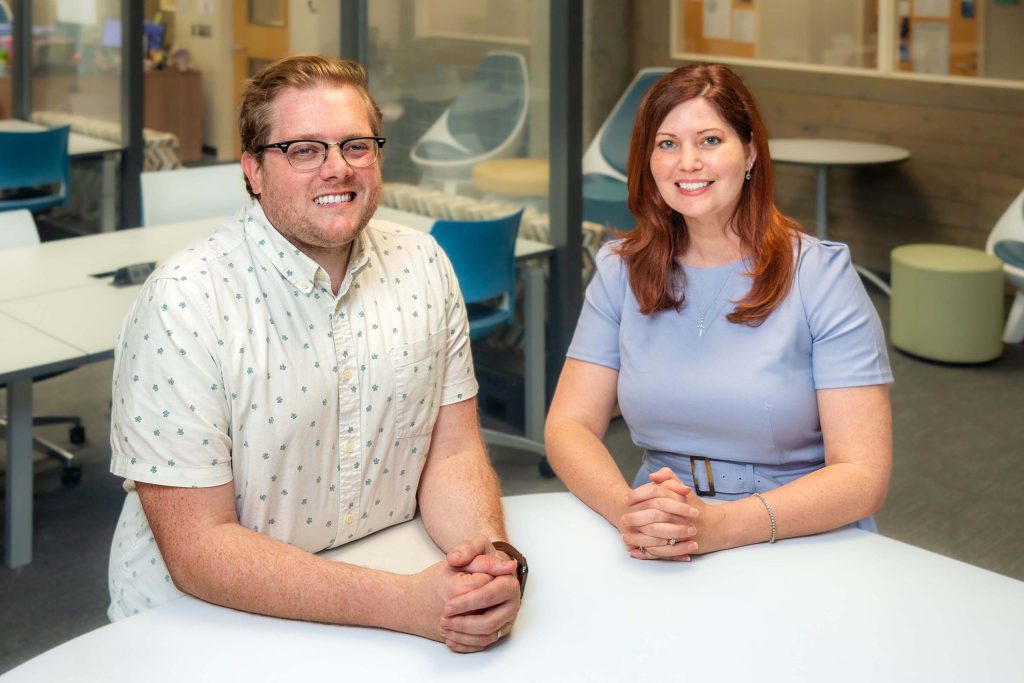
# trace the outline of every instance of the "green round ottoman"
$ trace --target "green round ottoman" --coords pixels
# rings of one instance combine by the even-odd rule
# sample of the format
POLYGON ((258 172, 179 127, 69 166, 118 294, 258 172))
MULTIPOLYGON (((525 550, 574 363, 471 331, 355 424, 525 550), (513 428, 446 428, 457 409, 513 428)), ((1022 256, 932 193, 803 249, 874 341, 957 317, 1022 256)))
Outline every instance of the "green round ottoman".
POLYGON ((959 363, 980 363, 998 358, 1003 350, 1001 336, 1003 324, 1003 277, 1001 260, 982 251, 958 246, 931 244, 917 244, 898 247, 891 251, 891 282, 892 288, 890 334, 893 345, 900 350, 928 359, 959 363))

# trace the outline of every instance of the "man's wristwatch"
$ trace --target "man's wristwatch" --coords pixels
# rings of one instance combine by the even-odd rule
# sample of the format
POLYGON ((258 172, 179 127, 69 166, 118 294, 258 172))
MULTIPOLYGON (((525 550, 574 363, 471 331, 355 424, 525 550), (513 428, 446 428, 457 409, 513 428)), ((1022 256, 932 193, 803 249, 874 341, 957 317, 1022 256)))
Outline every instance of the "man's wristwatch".
POLYGON ((505 553, 517 562, 517 568, 516 575, 520 585, 521 599, 524 593, 528 575, 528 565, 525 557, 513 546, 509 543, 504 541, 493 541, 492 544, 495 549, 505 553))

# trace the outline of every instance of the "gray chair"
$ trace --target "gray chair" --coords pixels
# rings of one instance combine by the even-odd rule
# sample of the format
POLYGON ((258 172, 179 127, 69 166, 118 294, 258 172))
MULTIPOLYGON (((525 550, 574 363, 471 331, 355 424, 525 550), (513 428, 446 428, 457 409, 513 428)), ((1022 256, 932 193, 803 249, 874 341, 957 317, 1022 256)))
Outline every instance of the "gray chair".
MULTIPOLYGON (((25 209, 10 211, 0 211, 0 249, 20 248, 38 245, 40 241, 37 229, 31 212, 25 209)), ((81 469, 76 463, 74 454, 46 439, 33 435, 33 445, 34 449, 61 462, 63 466, 61 478, 65 484, 77 484, 81 476, 81 469)), ((33 416, 33 425, 72 424, 68 437, 73 444, 82 444, 85 440, 85 428, 80 417, 76 416, 33 416)), ((6 438, 8 421, 5 416, 0 416, 0 439, 6 438)), ((63 371, 34 377, 33 382, 44 380, 67 372, 63 371)))

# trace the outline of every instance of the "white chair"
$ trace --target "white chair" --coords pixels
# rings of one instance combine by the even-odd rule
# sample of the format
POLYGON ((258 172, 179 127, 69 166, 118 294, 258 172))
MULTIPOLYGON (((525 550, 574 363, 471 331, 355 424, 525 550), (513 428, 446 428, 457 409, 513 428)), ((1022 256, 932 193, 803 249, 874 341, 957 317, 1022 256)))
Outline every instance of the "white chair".
POLYGON ((583 158, 583 205, 584 219, 617 230, 632 230, 636 221, 627 207, 626 175, 629 149, 635 117, 641 101, 656 81, 672 70, 668 68, 654 67, 641 70, 627 87, 588 147, 583 158))
POLYGON ((986 251, 1000 258, 1003 262, 1003 271, 1007 280, 1017 291, 1003 334, 1003 343, 1016 344, 1024 341, 1024 191, 1022 191, 997 222, 989 236, 986 245, 986 251))
MULTIPOLYGON (((0 211, 0 250, 35 246, 41 242, 32 213, 26 209, 0 211)), ((50 441, 33 435, 33 448, 61 462, 64 467, 62 471, 62 481, 66 484, 78 484, 82 472, 75 462, 74 454, 50 441)), ((69 435, 72 443, 79 444, 85 442, 85 429, 79 416, 33 416, 33 425, 72 424, 69 435)), ((0 415, 0 439, 6 438, 6 433, 8 422, 5 416, 0 415)), ((32 378, 33 382, 50 378, 68 371, 62 371, 32 378)))
POLYGON ((18 248, 38 245, 40 241, 38 231, 32 213, 27 209, 17 209, 19 210, 0 211, 0 249, 18 248))
POLYGON ((232 163, 141 173, 143 225, 147 227, 202 218, 216 218, 234 214, 250 201, 240 163, 232 163))
POLYGON ((493 51, 487 54, 454 101, 416 143, 410 153, 411 159, 422 171, 424 182, 443 185, 451 191, 460 182, 468 181, 473 167, 480 162, 496 158, 515 156, 523 139, 529 102, 526 62, 517 52, 493 51))

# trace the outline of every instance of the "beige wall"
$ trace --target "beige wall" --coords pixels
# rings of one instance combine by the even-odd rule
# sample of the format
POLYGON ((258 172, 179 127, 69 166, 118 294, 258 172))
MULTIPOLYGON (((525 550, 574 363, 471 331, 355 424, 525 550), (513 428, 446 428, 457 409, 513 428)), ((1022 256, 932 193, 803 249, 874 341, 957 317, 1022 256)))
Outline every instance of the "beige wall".
POLYGON ((234 148, 233 133, 235 125, 233 97, 232 28, 232 2, 210 2, 211 13, 202 12, 204 3, 194 2, 179 2, 175 18, 175 34, 178 46, 186 48, 191 52, 194 67, 202 73, 203 109, 203 144, 217 149, 219 160, 228 160, 238 157, 234 148), (211 35, 202 37, 192 35, 192 25, 208 25, 211 29, 211 35))
POLYGON ((290 49, 292 53, 307 53, 340 54, 340 3, 336 0, 289 0, 289 31, 290 49))
MULTIPOLYGON (((896 245, 918 242, 939 242, 983 248, 988 233, 996 220, 1024 186, 1024 90, 1017 89, 904 80, 862 75, 834 74, 746 66, 736 68, 755 95, 772 137, 815 137, 860 140, 899 145, 911 151, 911 159, 896 166, 832 170, 830 174, 829 213, 832 238, 849 243, 858 262, 883 272, 889 271, 889 251, 896 245)), ((669 12, 666 3, 640 2, 633 6, 633 67, 682 64, 669 58, 668 32, 669 12)), ((780 165, 776 167, 779 207, 813 232, 814 182, 812 170, 780 165)))

